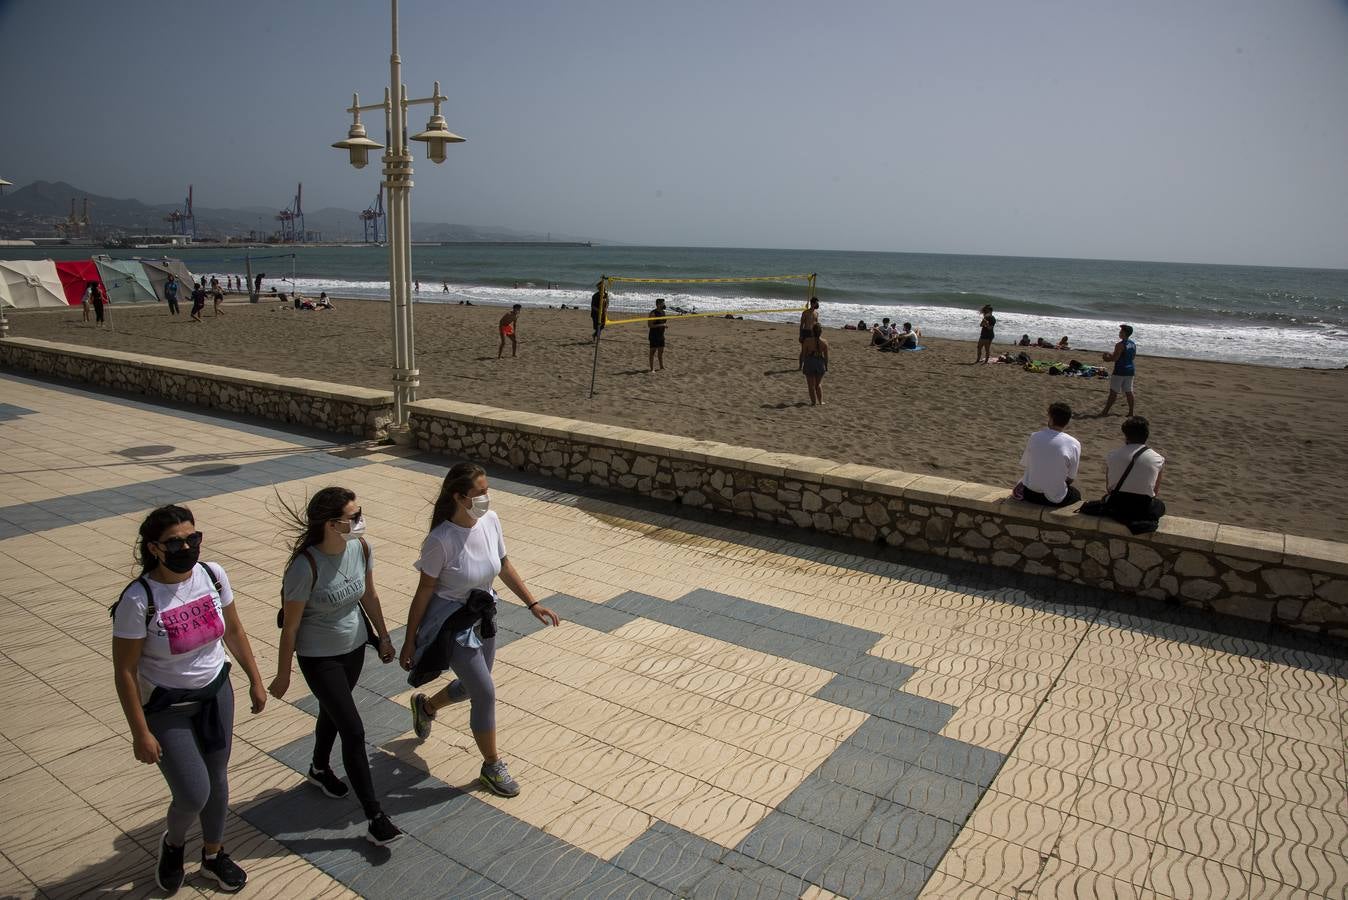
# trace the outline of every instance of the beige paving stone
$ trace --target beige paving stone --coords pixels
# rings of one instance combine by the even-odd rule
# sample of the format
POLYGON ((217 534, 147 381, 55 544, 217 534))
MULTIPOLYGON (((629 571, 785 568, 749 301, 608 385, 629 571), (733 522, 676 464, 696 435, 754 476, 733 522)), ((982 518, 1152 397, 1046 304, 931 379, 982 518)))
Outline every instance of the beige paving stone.
MULTIPOLYGON (((993 900, 1010 896, 966 882, 938 870, 930 876, 919 897, 923 900, 942 900, 954 897, 970 900, 993 900)), ((814 896, 808 893, 802 894, 802 898, 814 896)))
POLYGON ((990 789, 1012 796, 1031 799, 1039 804, 1061 811, 1071 811, 1082 784, 1081 777, 1032 761, 1014 757, 1007 760, 999 771, 990 789))
POLYGON ((1343 781, 1323 777, 1314 773, 1293 769, 1274 767, 1266 757, 1258 779, 1258 786, 1263 793, 1296 803, 1328 810, 1348 810, 1348 795, 1343 781))
POLYGON ((545 827, 545 831, 602 859, 612 859, 649 828, 653 821, 651 816, 596 794, 592 795, 568 811, 558 816, 545 827))
POLYGON ((1066 822, 1057 849, 1059 858, 1064 862, 1142 887, 1145 883, 1151 849, 1151 841, 1128 832, 1073 817, 1066 822))
POLYGON ((1172 785, 1173 791, 1168 800, 1174 804, 1203 814, 1226 819, 1249 828, 1255 827, 1258 808, 1258 797, 1253 791, 1200 775, 1179 770, 1174 773, 1172 785))
POLYGON ((943 736, 968 743, 1004 754, 1009 753, 1016 745, 1024 728, 1021 724, 988 717, 980 717, 970 714, 962 716, 958 711, 939 732, 943 736))
POLYGON ((1047 855, 1057 842, 1063 825, 1068 817, 1066 813, 1033 802, 1027 799, 989 790, 984 795, 965 826, 988 835, 1010 841, 1047 855))
POLYGON ((1087 897, 1099 900, 1140 900, 1143 891, 1138 886, 1125 880, 1114 878, 1109 875, 1071 864, 1060 859, 1049 859, 1031 897, 1036 898, 1053 898, 1057 900, 1076 900, 1087 897))
MULTIPOLYGON (((1157 764, 1173 766, 1180 760, 1184 739, 1180 736, 1116 722, 1110 724, 1101 744, 1101 753, 1121 753, 1130 756, 1141 757, 1157 764)), ((1202 759, 1201 754, 1195 754, 1194 759, 1202 759)))
POLYGON ((1248 889, 1248 874, 1240 869, 1224 865, 1184 851, 1163 845, 1155 846, 1150 865, 1147 886, 1160 895, 1173 898, 1215 897, 1234 897, 1245 896, 1248 889))
POLYGON ((1032 727, 1025 731, 1011 758, 1034 762, 1078 776, 1084 776, 1092 767, 1096 749, 1094 745, 1032 727))
POLYGON ((1035 729, 1089 744, 1097 744, 1105 737, 1106 731, 1114 727, 1107 718, 1070 707, 1058 706, 1050 700, 1038 712, 1033 721, 1033 725, 1035 729))
POLYGON ((1341 715, 1335 719, 1326 719, 1290 712, 1270 706, 1260 727, 1264 730, 1279 735, 1332 748, 1343 746, 1344 740, 1343 720, 1341 715))
POLYGON ((1234 868, 1249 869, 1253 855, 1255 832, 1244 825, 1224 819, 1203 815, 1173 804, 1167 807, 1160 827, 1156 834, 1157 842, 1168 847, 1185 851, 1234 868))
POLYGON ((1348 857, 1348 814, 1341 810, 1329 810, 1298 804, 1276 797, 1260 795, 1258 801, 1257 831, 1262 835, 1319 848, 1332 856, 1348 857))
POLYGON ((1088 777, 1092 780, 1162 800, 1167 798, 1174 779, 1174 770, 1165 764, 1102 749, 1090 768, 1088 777))
POLYGON ((0 896, 19 898, 37 897, 37 889, 36 885, 2 855, 0 855, 0 896))
POLYGON ((937 873, 1004 896, 1024 896, 1031 892, 1038 881, 1043 860, 1041 855, 1030 849, 966 828, 959 834, 937 869, 937 873))
POLYGON ((1071 811, 1079 819, 1123 831, 1146 840, 1154 840, 1161 826, 1165 805, 1162 800, 1110 785, 1088 780, 1081 782, 1080 790, 1071 811))

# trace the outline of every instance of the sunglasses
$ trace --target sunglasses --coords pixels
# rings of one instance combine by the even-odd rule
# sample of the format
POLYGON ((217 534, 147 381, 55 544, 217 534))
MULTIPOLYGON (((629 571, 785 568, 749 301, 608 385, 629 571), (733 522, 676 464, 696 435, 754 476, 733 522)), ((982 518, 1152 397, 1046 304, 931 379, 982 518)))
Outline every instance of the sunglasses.
POLYGON ((160 546, 169 552, 177 552, 188 548, 195 549, 200 548, 203 537, 202 532, 196 531, 183 538, 175 538, 159 541, 160 546))
POLYGON ((334 521, 351 524, 353 525, 361 521, 363 514, 363 509, 358 509, 348 518, 340 517, 334 521))

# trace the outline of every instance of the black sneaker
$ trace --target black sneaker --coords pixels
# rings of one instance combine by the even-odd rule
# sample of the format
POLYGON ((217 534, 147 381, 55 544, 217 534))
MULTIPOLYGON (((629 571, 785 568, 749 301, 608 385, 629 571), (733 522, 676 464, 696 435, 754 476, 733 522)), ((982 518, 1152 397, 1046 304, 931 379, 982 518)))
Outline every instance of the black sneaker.
POLYGON ((247 878, 246 873, 236 864, 232 860, 222 848, 213 858, 208 858, 203 850, 201 869, 201 874, 216 881, 221 891, 232 893, 241 890, 245 885, 247 878))
POLYGON ((404 832, 391 822, 387 815, 381 812, 369 821, 366 837, 370 842, 378 846, 386 846, 395 842, 404 837, 404 832))
POLYGON ((167 842, 167 832, 161 837, 156 875, 156 884, 170 896, 177 892, 183 883, 185 877, 184 868, 184 846, 174 847, 167 842))
POLYGON ((317 787, 328 797, 338 799, 345 797, 349 791, 348 785, 340 779, 329 769, 321 770, 316 769, 311 765, 306 776, 306 780, 317 787))

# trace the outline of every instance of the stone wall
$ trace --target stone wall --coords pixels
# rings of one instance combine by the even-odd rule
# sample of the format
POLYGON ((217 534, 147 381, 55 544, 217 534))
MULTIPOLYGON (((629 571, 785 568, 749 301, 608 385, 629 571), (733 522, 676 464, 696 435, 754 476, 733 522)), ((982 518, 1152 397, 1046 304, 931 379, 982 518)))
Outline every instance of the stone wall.
POLYGON ((444 400, 426 400, 410 406, 412 438, 420 449, 604 487, 623 489, 675 503, 1039 575, 1324 634, 1348 641, 1348 548, 1346 544, 1167 516, 1156 533, 1136 537, 1113 521, 1076 514, 1075 506, 1053 511, 1012 500, 1006 488, 805 457, 444 400))
POLYGON ((393 395, 389 392, 196 363, 32 339, 10 337, 0 342, 0 366, 194 405, 367 438, 382 437, 393 416, 393 395))

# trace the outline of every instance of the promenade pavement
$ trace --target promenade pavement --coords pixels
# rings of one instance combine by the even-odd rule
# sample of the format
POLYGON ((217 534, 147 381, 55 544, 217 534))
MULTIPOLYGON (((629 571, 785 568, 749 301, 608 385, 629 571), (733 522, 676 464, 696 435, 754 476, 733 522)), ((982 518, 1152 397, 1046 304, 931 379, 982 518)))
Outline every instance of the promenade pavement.
MULTIPOLYGON (((1054 582, 914 557, 871 557, 858 546, 669 512, 668 508, 507 472, 491 472, 493 505, 502 519, 510 557, 538 597, 566 620, 546 630, 506 595, 496 663, 500 747, 524 793, 510 800, 480 792, 465 704, 445 709, 426 742, 411 735, 405 674, 369 656, 358 692, 378 790, 407 838, 387 851, 367 844, 355 800, 330 800, 305 783, 316 706, 297 673, 287 697, 250 716, 240 669, 227 848, 249 874, 248 897, 1321 897, 1342 899, 1348 889, 1348 785, 1345 780, 1348 663, 1333 649, 1054 582)), ((297 500, 330 483, 355 489, 368 519, 380 594, 391 625, 406 620, 415 559, 447 460, 7 374, 0 384, 0 897, 158 896, 151 871, 169 795, 157 769, 136 763, 111 678, 109 605, 132 576, 131 546, 142 515, 163 502, 188 504, 205 536, 202 559, 223 565, 266 680, 275 673, 278 591, 286 553, 276 496, 297 500)), ((191 836, 184 896, 215 893, 194 871, 200 836, 191 836)))

